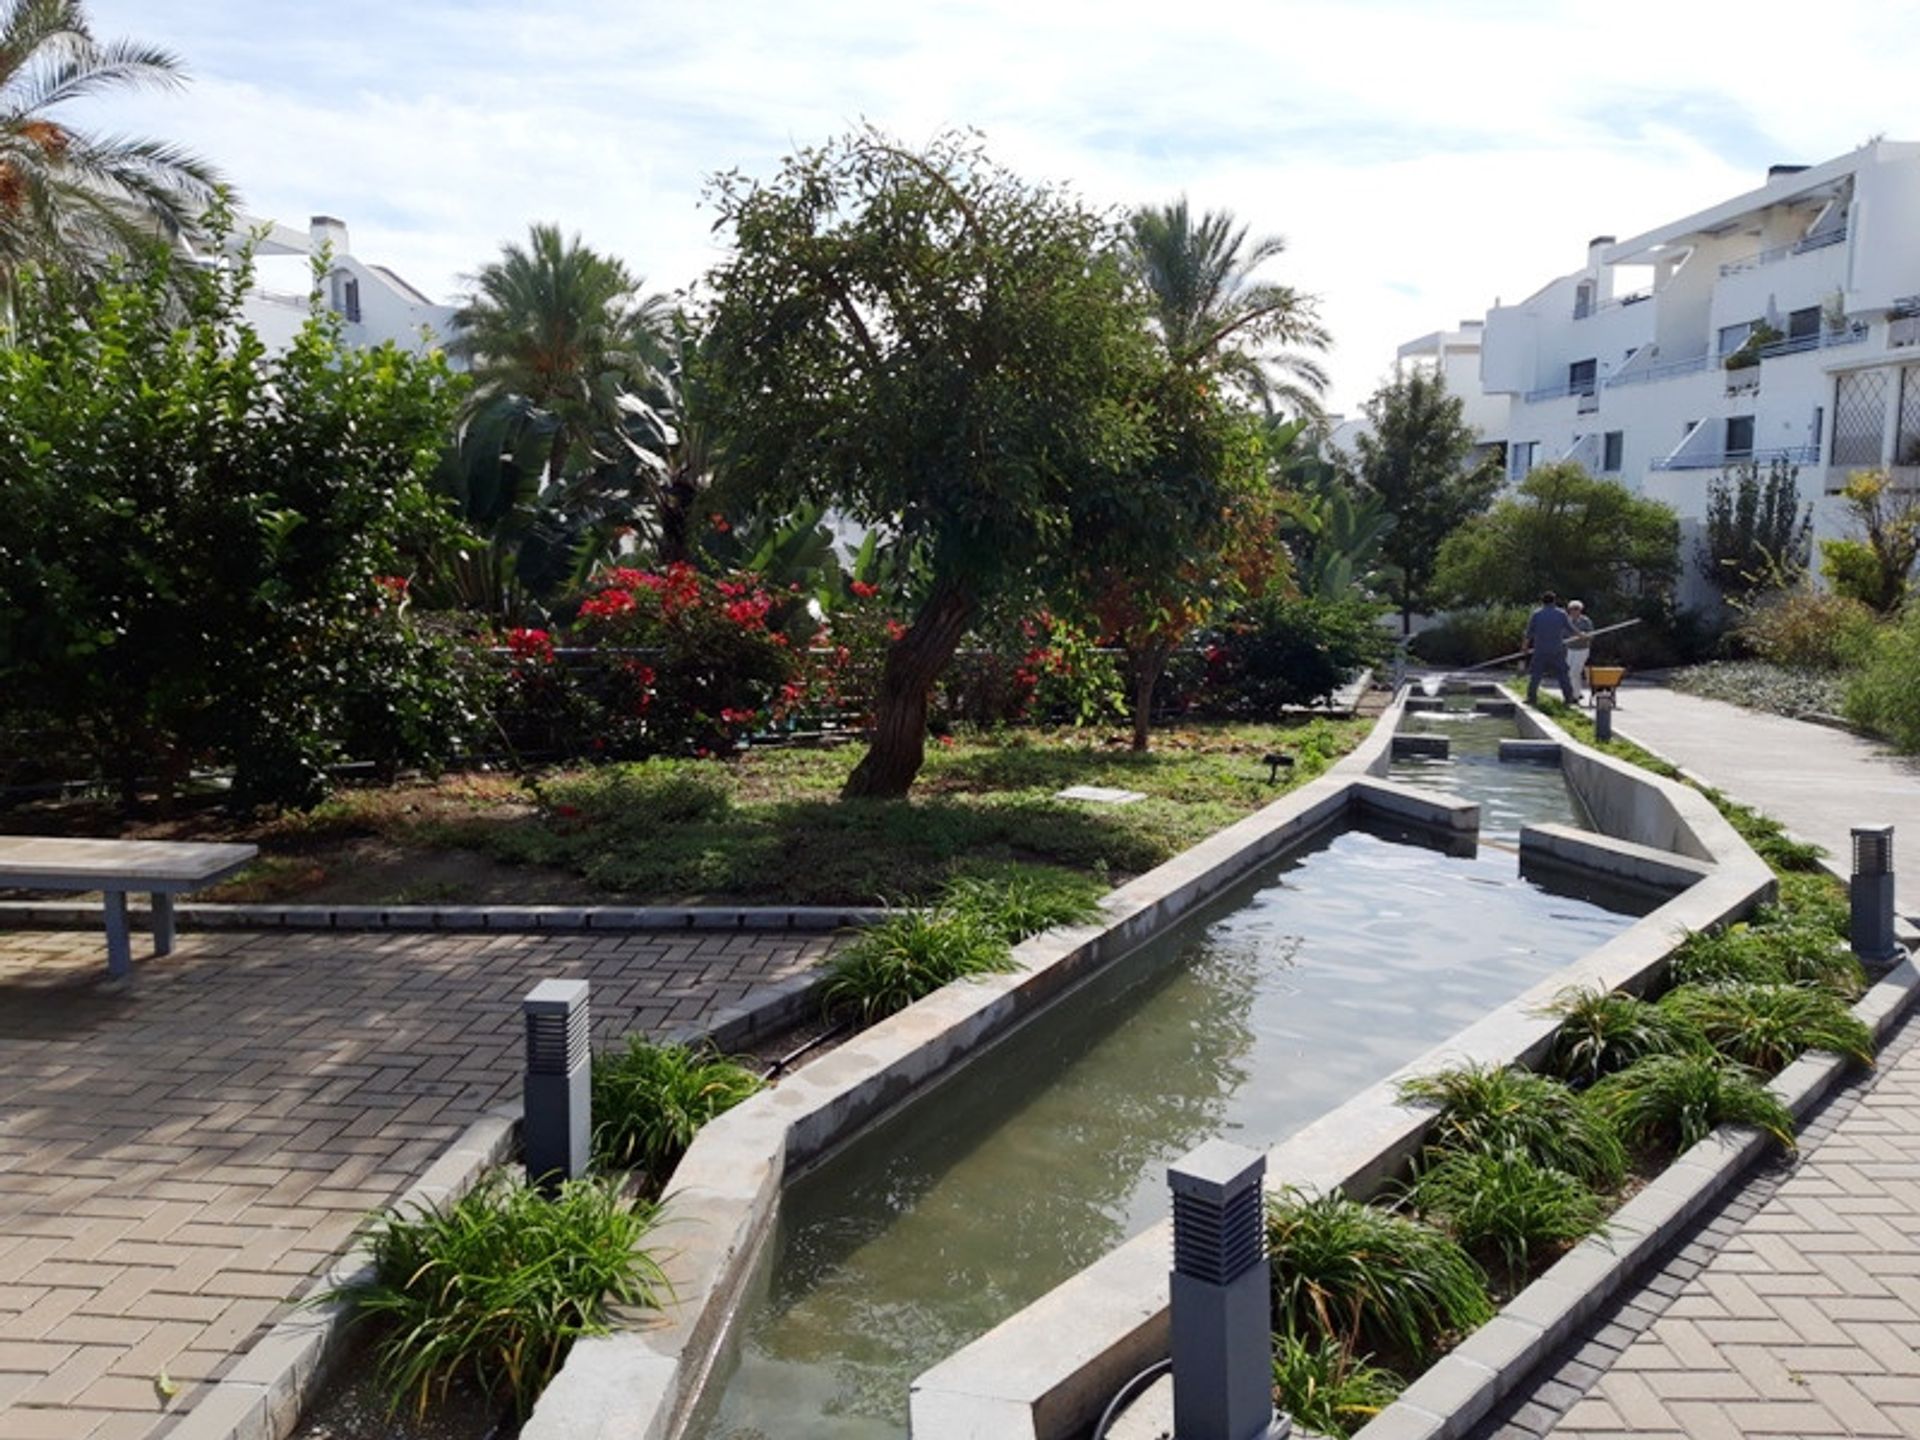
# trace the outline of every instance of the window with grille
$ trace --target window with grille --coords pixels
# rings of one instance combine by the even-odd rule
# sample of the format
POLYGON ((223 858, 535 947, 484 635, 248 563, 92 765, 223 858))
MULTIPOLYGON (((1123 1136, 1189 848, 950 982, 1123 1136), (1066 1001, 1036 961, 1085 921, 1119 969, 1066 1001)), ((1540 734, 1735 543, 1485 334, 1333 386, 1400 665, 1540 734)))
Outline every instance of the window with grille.
POLYGON ((1884 370, 1870 369, 1843 373, 1836 381, 1834 427, 1831 464, 1837 466, 1875 466, 1882 462, 1882 440, 1889 378, 1884 370))
POLYGON ((1920 465, 1920 367, 1908 367, 1902 371, 1901 402, 1895 456, 1895 463, 1902 465, 1920 465))

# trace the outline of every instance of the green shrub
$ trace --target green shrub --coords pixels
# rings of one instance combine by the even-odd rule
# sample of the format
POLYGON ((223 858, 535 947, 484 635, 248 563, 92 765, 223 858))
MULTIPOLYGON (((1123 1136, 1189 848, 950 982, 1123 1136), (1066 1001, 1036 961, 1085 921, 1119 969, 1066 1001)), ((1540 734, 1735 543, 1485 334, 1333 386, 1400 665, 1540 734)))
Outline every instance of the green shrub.
POLYGON ((1460 666, 1477 664, 1519 650, 1529 613, 1528 607, 1517 605, 1493 605, 1455 609, 1441 622, 1413 636, 1408 651, 1415 659, 1434 665, 1460 666))
POLYGON ((1357 596, 1335 600, 1274 594, 1258 601, 1210 634, 1205 646, 1208 660, 1206 702, 1232 713, 1265 718, 1276 716, 1283 707, 1317 703, 1347 682, 1358 669, 1381 663, 1391 651, 1392 641, 1378 623, 1383 607, 1357 596))
POLYGON ((1691 936, 1676 955, 1671 977, 1674 985, 1734 983, 1788 984, 1825 990, 1849 1002, 1865 991, 1865 977, 1859 962, 1825 923, 1789 918, 1776 911, 1763 910, 1753 922, 1737 924, 1708 934, 1691 936))
POLYGON ((1513 1067, 1471 1065, 1401 1082, 1400 1099, 1439 1105, 1441 1112, 1428 1136, 1433 1147, 1494 1153, 1517 1151, 1548 1167, 1560 1169, 1598 1187, 1612 1189, 1625 1176, 1625 1153, 1611 1126, 1562 1081, 1513 1067))
POLYGON ((1334 1341, 1350 1352, 1392 1350, 1419 1361, 1434 1353, 1451 1336, 1472 1330, 1493 1316, 1480 1269, 1451 1238, 1410 1218, 1357 1202, 1337 1193, 1311 1198, 1290 1189, 1268 1200, 1267 1221, 1275 1325, 1284 1333, 1303 1337, 1309 1345, 1334 1341))
POLYGON ((1789 668, 1762 660, 1714 661, 1675 671, 1668 680, 1672 687, 1681 692, 1796 718, 1811 714, 1837 714, 1843 709, 1846 683, 1842 672, 1789 668))
POLYGON ((1790 1112, 1745 1067, 1702 1054, 1648 1057, 1595 1085, 1589 1097, 1636 1149, 1682 1151, 1701 1141, 1719 1124, 1744 1124, 1763 1130, 1789 1149, 1793 1148, 1795 1126, 1790 1112))
POLYGON ((1914 699, 1920 692, 1920 604, 1909 603, 1894 623, 1879 629, 1859 668, 1849 680, 1843 714, 1854 723, 1884 737, 1905 753, 1920 753, 1920 706, 1914 699))
POLYGON ((956 979, 1014 969, 1009 943, 990 920, 973 910, 942 906, 924 910, 901 910, 870 927, 829 961, 829 975, 822 998, 829 1012, 852 1007, 862 1023, 870 1023, 902 1009, 956 979))
POLYGON ((1827 1050, 1871 1066, 1874 1053, 1872 1033, 1834 994, 1790 985, 1740 983, 1706 987, 1682 985, 1661 998, 1660 1006, 1700 1030, 1709 1043, 1725 1057, 1771 1075, 1809 1049, 1827 1050))
POLYGON ((743 1065, 706 1050, 655 1043, 633 1035, 624 1049, 596 1056, 592 1063, 591 1103, 595 1124, 593 1141, 596 1164, 606 1167, 639 1170, 657 1187, 663 1186, 701 1126, 763 1088, 763 1081, 743 1065))
POLYGON ((1100 915, 1098 900, 1108 887, 1100 878, 1060 870, 1036 871, 1022 867, 1001 875, 972 875, 950 882, 943 895, 948 908, 974 915, 1005 942, 1013 944, 1057 926, 1085 923, 1100 915))
POLYGON ((409 1403, 421 1414, 463 1377, 524 1417, 578 1336, 606 1333, 609 1304, 659 1308, 668 1284, 653 1257, 638 1247, 656 1220, 653 1206, 626 1200, 616 1179, 568 1181, 552 1199, 496 1170, 459 1201, 406 1214, 389 1209, 375 1218, 369 1237, 376 1279, 364 1288, 343 1287, 318 1298, 350 1302, 355 1318, 376 1322, 375 1372, 394 1409, 409 1403))
POLYGON ((1778 875, 1778 899, 1758 919, 1776 915, 1798 925, 1825 930, 1840 941, 1848 940, 1850 935, 1850 904, 1846 886, 1824 869, 1778 875))
POLYGON ((550 815, 560 820, 646 833, 664 826, 725 819, 731 809, 731 787, 722 767, 712 763, 661 758, 566 773, 542 783, 539 793, 550 815))
POLYGON ((1438 1162, 1421 1168, 1408 1191, 1408 1201, 1426 1218, 1445 1227, 1470 1252, 1498 1255, 1512 1280, 1523 1277, 1532 1258, 1582 1239, 1600 1229, 1609 1208, 1606 1201, 1581 1180, 1564 1171, 1540 1165, 1518 1151, 1497 1152, 1460 1151, 1445 1154, 1438 1162))
POLYGON ((1285 1331, 1274 1336, 1273 1380, 1276 1403, 1299 1427, 1334 1440, 1345 1440, 1398 1397, 1405 1383, 1394 1373, 1352 1356, 1338 1341, 1324 1338, 1312 1342, 1285 1331))
POLYGON ((1853 666, 1872 645, 1877 625, 1873 610, 1856 600, 1830 591, 1799 588, 1773 594, 1750 610, 1735 631, 1736 637, 1761 658, 1778 665, 1801 669, 1831 671, 1853 666))
POLYGON ((1679 1053, 1704 1043, 1701 1037, 1671 1014, 1630 994, 1594 989, 1564 990, 1544 1011, 1562 1019, 1548 1063, 1550 1072, 1571 1083, 1585 1085, 1622 1069, 1646 1055, 1679 1053))

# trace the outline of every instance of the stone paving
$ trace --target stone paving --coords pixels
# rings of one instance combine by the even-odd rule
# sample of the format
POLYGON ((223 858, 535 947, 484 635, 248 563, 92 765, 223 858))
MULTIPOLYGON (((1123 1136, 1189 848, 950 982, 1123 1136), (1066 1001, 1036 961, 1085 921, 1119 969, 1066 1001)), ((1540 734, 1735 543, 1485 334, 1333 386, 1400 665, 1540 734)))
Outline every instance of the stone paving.
POLYGON ((1859 824, 1894 823, 1896 893, 1903 914, 1920 918, 1920 759, 1894 755, 1883 746, 1839 730, 1649 686, 1627 684, 1615 720, 1617 733, 1650 747, 1729 794, 1774 816, 1799 837, 1823 846, 1844 875, 1850 865, 1850 827, 1859 824))
POLYGON ((0 933, 0 1440, 139 1440, 169 1427, 324 1270, 368 1211, 393 1199, 486 1107, 519 1094, 520 997, 543 977, 591 979, 597 1039, 679 1027, 810 966, 835 943, 826 934, 628 935, 186 934, 171 958, 137 960, 131 982, 110 983, 98 934, 0 933))

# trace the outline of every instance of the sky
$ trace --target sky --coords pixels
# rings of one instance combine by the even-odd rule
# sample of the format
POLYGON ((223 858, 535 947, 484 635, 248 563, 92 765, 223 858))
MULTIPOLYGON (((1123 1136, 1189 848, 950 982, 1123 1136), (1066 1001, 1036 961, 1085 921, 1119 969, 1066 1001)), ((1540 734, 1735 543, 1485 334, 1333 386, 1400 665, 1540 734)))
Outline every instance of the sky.
POLYGON ((719 253, 705 181, 721 170, 771 176, 782 156, 868 120, 912 143, 955 125, 980 129, 995 160, 1107 207, 1188 199, 1288 241, 1265 275, 1313 295, 1335 339, 1328 408, 1351 413, 1390 372, 1398 344, 1522 297, 1582 263, 1591 236, 1630 236, 1761 184, 1769 163, 1823 161, 1877 136, 1920 141, 1911 77, 1920 71, 1920 30, 1910 0, 1620 6, 1540 0, 1216 0, 1205 7, 1129 0, 879 0, 333 0, 90 0, 95 33, 159 43, 179 54, 192 78, 186 90, 82 102, 70 122, 179 140, 219 165, 250 213, 301 226, 315 212, 345 220, 354 252, 443 301, 532 222, 550 221, 621 258, 656 291, 691 286, 719 253))

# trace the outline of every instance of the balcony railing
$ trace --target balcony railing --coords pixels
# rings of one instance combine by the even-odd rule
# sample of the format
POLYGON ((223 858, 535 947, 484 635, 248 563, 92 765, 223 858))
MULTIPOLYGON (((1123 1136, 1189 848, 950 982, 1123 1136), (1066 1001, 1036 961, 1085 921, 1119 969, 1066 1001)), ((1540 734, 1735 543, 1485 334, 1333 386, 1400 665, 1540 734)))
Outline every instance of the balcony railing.
POLYGON ((1819 450, 1815 445, 1739 451, 1694 452, 1657 458, 1650 462, 1651 470, 1682 470, 1719 469, 1741 464, 1769 465, 1777 461, 1790 464, 1809 464, 1818 459, 1819 450))
POLYGON ((1848 225, 1842 224, 1838 228, 1804 238, 1795 242, 1763 251, 1743 259, 1723 264, 1719 267, 1719 274, 1723 277, 1786 260, 1801 254, 1830 247, 1844 241, 1848 234, 1848 225))
POLYGON ((1617 296, 1601 302, 1590 304, 1583 308, 1577 305, 1572 318, 1576 320, 1587 318, 1614 309, 1635 305, 1652 299, 1654 293, 1650 288, 1617 296))
POLYGON ((1586 397, 1592 396, 1597 388, 1597 381, 1590 379, 1565 382, 1558 385, 1526 392, 1524 398, 1526 403, 1539 403, 1575 395, 1586 397))
POLYGON ((1857 321, 1838 331, 1821 331, 1780 340, 1761 348, 1757 354, 1763 360, 1814 350, 1839 347, 1864 342, 1870 330, 1866 323, 1857 321))
POLYGON ((1645 382, 1704 371, 1709 366, 1709 356, 1702 355, 1693 358, 1651 365, 1635 370, 1627 370, 1609 377, 1603 383, 1608 388, 1645 382))

